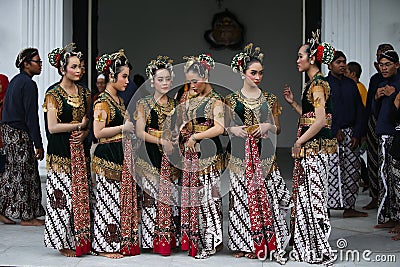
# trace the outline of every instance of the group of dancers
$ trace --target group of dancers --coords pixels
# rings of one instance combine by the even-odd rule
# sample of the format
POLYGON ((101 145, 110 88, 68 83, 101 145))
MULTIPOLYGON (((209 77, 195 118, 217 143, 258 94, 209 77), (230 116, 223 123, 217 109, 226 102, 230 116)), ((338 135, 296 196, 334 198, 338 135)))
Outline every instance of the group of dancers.
MULTIPOLYGON (((329 155, 337 151, 337 144, 330 131, 332 110, 329 85, 321 71, 321 64, 331 63, 335 50, 327 43, 319 43, 319 35, 315 35, 298 50, 297 69, 307 74, 309 80, 303 90, 301 106, 295 103, 290 88, 286 86, 284 93, 286 99, 300 116, 297 138, 292 149, 292 155, 295 160, 292 195, 288 190, 278 168, 272 136, 280 133, 279 115, 282 109, 275 95, 259 88, 263 75, 263 55, 259 48, 249 44, 232 59, 231 67, 244 81, 237 90, 223 97, 213 87, 208 78, 216 63, 209 54, 185 57, 184 72, 186 83, 174 96, 170 93, 174 77, 173 62, 168 56, 160 56, 150 61, 145 71, 154 93, 137 101, 134 113, 128 112, 121 97, 117 93, 126 89, 132 67, 123 50, 100 56, 96 63, 96 70, 105 76, 106 89, 91 103, 90 90, 80 85, 82 54, 70 46, 54 49, 48 56, 50 64, 57 68, 62 80, 46 92, 43 107, 47 121, 48 143, 46 159, 47 169, 47 200, 44 233, 45 246, 59 250, 64 256, 79 256, 90 253, 111 258, 138 255, 142 249, 153 249, 154 253, 168 256, 178 247, 193 257, 203 259, 211 256, 223 248, 221 175, 225 170, 229 170, 229 206, 228 247, 235 257, 262 258, 270 254, 281 265, 287 261, 286 246, 293 245, 294 259, 298 261, 330 264, 334 258, 328 239, 331 230, 327 209, 327 172, 329 155), (92 157, 87 139, 91 128, 98 143, 92 157), (226 152, 220 138, 223 135, 229 136, 226 152), (290 226, 284 218, 291 208, 290 226), (142 140, 140 147, 135 145, 136 140, 142 140), (92 184, 91 172, 96 175, 92 184)), ((25 55, 34 61, 41 61, 35 53, 36 58, 25 55)))

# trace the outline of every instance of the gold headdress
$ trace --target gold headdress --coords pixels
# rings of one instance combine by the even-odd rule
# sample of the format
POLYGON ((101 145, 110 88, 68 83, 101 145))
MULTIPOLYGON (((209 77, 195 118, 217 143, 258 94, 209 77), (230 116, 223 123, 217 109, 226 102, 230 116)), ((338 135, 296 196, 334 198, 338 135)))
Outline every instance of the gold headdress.
POLYGON ((310 52, 310 57, 315 55, 316 56, 316 60, 321 63, 328 64, 333 60, 335 54, 335 50, 331 44, 324 42, 320 44, 319 42, 320 36, 320 30, 318 29, 314 32, 312 32, 312 37, 308 39, 307 43, 310 45, 310 49, 311 53, 310 52))
POLYGON ((75 47, 76 49, 75 43, 71 43, 62 48, 56 48, 51 51, 48 55, 49 63, 54 67, 58 69, 59 67, 64 68, 67 60, 72 54, 80 59, 82 58, 82 53, 80 52, 74 53, 75 47))
POLYGON ((215 62, 213 58, 212 58, 210 54, 201 54, 198 56, 184 56, 183 59, 187 61, 184 67, 184 72, 187 72, 193 64, 198 73, 202 77, 207 74, 208 75, 209 70, 215 68, 215 62), (199 69, 201 68, 205 69, 203 70, 199 69))
POLYGON ((241 52, 235 55, 231 62, 231 68, 232 68, 234 72, 238 72, 242 73, 246 68, 247 64, 252 58, 256 58, 257 59, 262 63, 264 58, 264 54, 261 51, 260 47, 255 47, 253 52, 253 43, 249 43, 249 44, 245 46, 243 52, 241 52))
POLYGON ((106 54, 105 54, 101 56, 96 59, 96 70, 100 73, 107 75, 108 71, 109 72, 113 75, 114 75, 116 70, 116 66, 119 65, 129 64, 129 61, 126 56, 123 49, 118 50, 120 51, 110 54, 112 55, 106 54))
POLYGON ((172 77, 173 75, 173 60, 171 59, 167 56, 163 56, 159 55, 156 59, 151 60, 148 64, 146 68, 146 74, 148 78, 152 79, 158 69, 168 69, 171 74, 172 77))

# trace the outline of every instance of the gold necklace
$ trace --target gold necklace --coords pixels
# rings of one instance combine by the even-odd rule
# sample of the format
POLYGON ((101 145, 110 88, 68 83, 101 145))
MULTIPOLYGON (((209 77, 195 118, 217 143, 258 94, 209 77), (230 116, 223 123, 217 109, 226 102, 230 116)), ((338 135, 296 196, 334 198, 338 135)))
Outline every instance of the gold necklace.
POLYGON ((243 104, 247 107, 252 110, 261 106, 262 102, 263 93, 261 92, 259 97, 257 98, 248 98, 240 91, 239 90, 240 97, 241 99, 243 104))
POLYGON ((83 103, 82 100, 79 95, 79 89, 78 89, 75 84, 74 87, 76 87, 78 92, 77 94, 69 94, 60 84, 60 86, 66 94, 67 96, 67 104, 68 104, 73 107, 76 108, 80 107, 83 103))
POLYGON ((68 104, 75 108, 77 108, 81 106, 82 102, 79 96, 80 95, 69 95, 68 93, 67 102, 68 104))
POLYGON ((164 115, 169 115, 173 109, 173 100, 169 98, 167 98, 167 103, 164 105, 157 103, 157 101, 152 96, 153 107, 157 112, 158 114, 159 112, 164 115))
POLYGON ((196 116, 196 114, 195 113, 200 106, 205 102, 208 101, 209 95, 210 95, 212 91, 211 89, 208 93, 201 97, 199 95, 196 97, 190 98, 188 102, 188 114, 193 116, 191 117, 195 118, 196 116))
POLYGON ((116 96, 118 100, 118 103, 117 100, 116 101, 114 97, 106 88, 105 91, 110 97, 117 106, 121 106, 122 104, 119 96, 118 95, 116 96))

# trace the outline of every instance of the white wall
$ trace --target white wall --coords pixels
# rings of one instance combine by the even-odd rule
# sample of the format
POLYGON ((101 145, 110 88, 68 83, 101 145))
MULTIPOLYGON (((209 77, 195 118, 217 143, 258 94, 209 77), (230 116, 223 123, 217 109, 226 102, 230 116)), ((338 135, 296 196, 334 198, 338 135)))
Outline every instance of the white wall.
POLYGON ((22 21, 21 19, 22 15, 22 11, 21 9, 23 0, 2 0, 0 3, 1 16, 0 31, 0 54, 0 72, 8 76, 10 80, 14 75, 18 73, 18 69, 14 66, 16 57, 20 51, 22 46, 22 21))
POLYGON ((400 51, 400 0, 370 0, 370 53, 371 71, 370 76, 376 72, 373 66, 373 62, 376 61, 376 50, 379 44, 384 43, 389 43, 393 45, 398 54, 400 51))
POLYGON ((356 61, 360 63, 363 69, 361 80, 368 87, 369 79, 376 71, 372 63, 376 60, 376 50, 378 45, 382 43, 390 43, 394 46, 396 51, 400 53, 400 0, 322 0, 323 22, 323 39, 333 44, 338 49, 343 51, 347 57, 347 61, 356 61))
MULTIPOLYGON (((363 72, 360 79, 362 83, 368 86, 370 69, 370 45, 369 41, 370 37, 370 18, 369 20, 370 9, 369 0, 323 0, 322 15, 322 40, 330 43, 338 50, 343 51, 347 58, 347 62, 354 61, 358 62, 362 66, 363 72)), ((324 69, 326 74, 328 73, 326 66, 324 69)))
MULTIPOLYGON (((41 75, 32 77, 37 83, 39 90, 39 100, 38 98, 40 124, 43 142, 45 149, 47 145, 45 134, 42 105, 43 103, 45 90, 52 84, 60 79, 55 69, 48 64, 47 54, 56 47, 61 47, 72 40, 72 0, 1 0, 0 5, 0 9, 2 12, 2 21, 0 25, 0 49, 1 53, 0 60, 0 73, 6 74, 10 81, 19 71, 15 66, 15 60, 18 54, 23 48, 30 47, 38 48, 40 56, 43 62, 42 71, 41 75)), ((45 174, 45 159, 39 163, 41 175, 45 174)))
MULTIPOLYGON (((117 6, 114 1, 99 0, 98 43, 100 53, 116 51, 120 48, 124 48, 128 57, 133 63, 134 73, 144 73, 145 66, 149 60, 160 54, 166 54, 173 58, 177 64, 183 61, 182 56, 202 53, 211 53, 217 62, 229 64, 233 56, 239 51, 226 50, 211 50, 203 37, 205 31, 211 28, 211 24, 214 14, 222 11, 226 8, 237 16, 239 21, 246 27, 246 42, 252 42, 260 46, 265 54, 264 64, 265 74, 261 87, 277 95, 284 108, 281 118, 282 132, 278 139, 278 146, 291 146, 295 139, 297 123, 297 116, 284 101, 282 95, 282 88, 285 83, 289 83, 296 92, 299 100, 301 89, 301 76, 296 69, 296 58, 298 49, 302 41, 302 1, 283 0, 275 1, 255 0, 251 1, 235 0, 223 0, 223 7, 219 9, 215 0, 185 0, 163 1, 119 1, 117 6)), ((239 87, 242 85, 240 81, 235 87, 239 87)))

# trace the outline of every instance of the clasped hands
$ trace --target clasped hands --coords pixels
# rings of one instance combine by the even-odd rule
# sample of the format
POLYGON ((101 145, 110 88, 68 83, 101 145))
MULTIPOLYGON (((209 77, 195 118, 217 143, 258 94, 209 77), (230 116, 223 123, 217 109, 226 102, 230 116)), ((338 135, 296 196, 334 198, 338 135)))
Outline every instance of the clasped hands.
POLYGON ((384 96, 388 96, 392 95, 395 91, 395 88, 393 86, 387 85, 386 86, 378 88, 376 94, 375 93, 375 98, 376 100, 384 96))
POLYGON ((88 136, 89 132, 89 131, 87 128, 88 122, 89 124, 89 119, 85 116, 84 118, 83 116, 81 123, 79 123, 76 130, 72 132, 71 137, 71 141, 74 143, 82 143, 84 139, 88 136))
POLYGON ((246 130, 250 126, 237 126, 229 127, 229 128, 228 132, 235 136, 243 138, 246 138, 249 134, 258 139, 259 138, 265 138, 267 137, 267 133, 274 125, 270 123, 260 123, 257 128, 250 133, 246 130))
POLYGON ((302 149, 301 144, 296 141, 293 146, 292 149, 292 157, 296 159, 300 158, 304 156, 302 152, 302 149))

